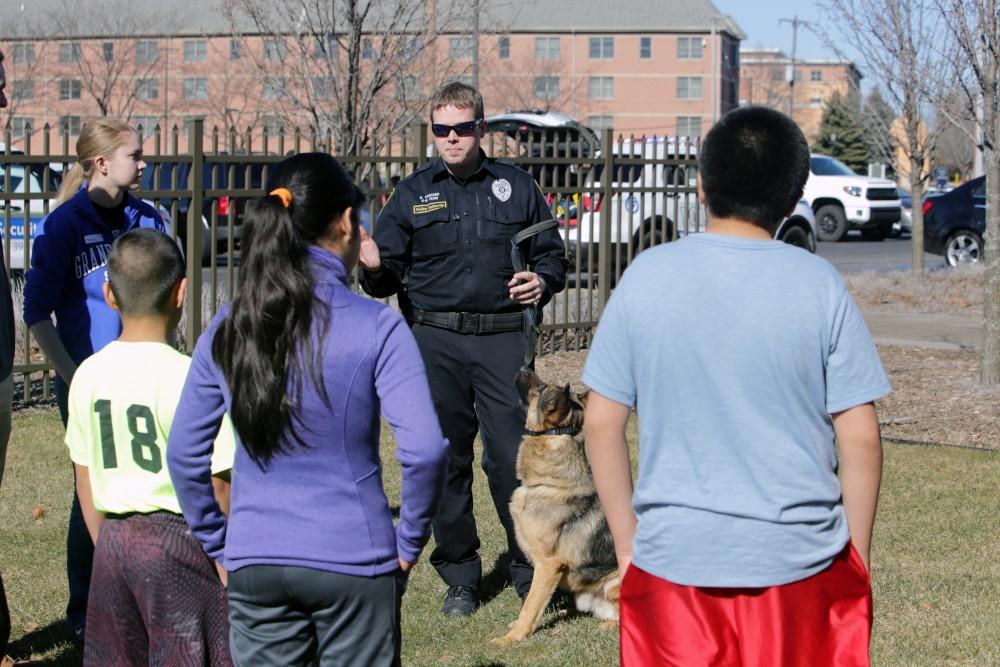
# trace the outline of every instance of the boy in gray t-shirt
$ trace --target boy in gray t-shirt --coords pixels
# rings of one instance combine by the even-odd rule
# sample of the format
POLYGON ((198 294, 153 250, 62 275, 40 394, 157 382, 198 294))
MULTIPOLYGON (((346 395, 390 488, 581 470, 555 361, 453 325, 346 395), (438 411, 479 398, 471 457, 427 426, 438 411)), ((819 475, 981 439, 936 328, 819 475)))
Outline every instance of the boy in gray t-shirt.
POLYGON ((870 544, 881 474, 881 441, 873 402, 891 390, 865 323, 836 270, 821 258, 772 239, 775 228, 800 200, 809 171, 809 149, 799 128, 783 114, 763 107, 746 107, 727 114, 705 137, 699 160, 699 196, 707 211, 708 230, 644 252, 624 275, 603 313, 582 378, 592 390, 585 417, 587 448, 597 488, 611 528, 624 577, 621 592, 621 652, 623 665, 784 665, 867 664, 872 610, 868 571, 870 544), (639 416, 639 472, 633 495, 625 428, 631 407, 639 416), (835 436, 840 445, 839 480, 835 436))

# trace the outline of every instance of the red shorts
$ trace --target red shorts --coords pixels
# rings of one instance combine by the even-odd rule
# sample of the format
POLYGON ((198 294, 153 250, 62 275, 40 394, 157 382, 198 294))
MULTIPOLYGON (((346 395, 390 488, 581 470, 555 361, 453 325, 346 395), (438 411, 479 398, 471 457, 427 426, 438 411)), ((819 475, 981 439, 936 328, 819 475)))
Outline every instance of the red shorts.
POLYGON ((870 664, 869 647, 872 622, 871 579, 850 542, 827 569, 798 582, 765 588, 703 588, 673 584, 631 565, 622 580, 620 598, 621 666, 626 667, 797 667, 866 667, 870 664))

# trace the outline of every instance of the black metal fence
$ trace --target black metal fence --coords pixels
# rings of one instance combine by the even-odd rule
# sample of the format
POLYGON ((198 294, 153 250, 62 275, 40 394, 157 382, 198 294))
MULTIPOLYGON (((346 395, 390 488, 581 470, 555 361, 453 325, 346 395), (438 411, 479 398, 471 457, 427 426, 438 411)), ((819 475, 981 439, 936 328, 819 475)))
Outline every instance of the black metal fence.
MULTIPOLYGON (((488 133, 482 144, 488 154, 511 161, 532 173, 550 206, 566 244, 571 269, 567 289, 546 306, 538 353, 586 349, 610 290, 634 256, 646 248, 704 228, 704 215, 696 200, 695 171, 697 144, 689 138, 615 138, 611 130, 604 130, 599 140, 585 134, 523 127, 488 133)), ((270 167, 289 154, 329 147, 328 137, 307 136, 298 130, 271 132, 266 128, 207 130, 201 120, 192 120, 183 128, 144 130, 147 168, 139 196, 156 205, 187 253, 188 297, 178 343, 188 351, 221 305, 233 297, 239 264, 242 211, 247 199, 260 195, 270 167)), ((4 262, 13 279, 18 342, 14 373, 24 374, 24 398, 49 396, 50 365, 20 321, 21 273, 30 266, 31 242, 42 220, 53 209, 60 179, 74 161, 67 132, 48 127, 13 137, 9 127, 3 132, 4 148, 0 153, 0 198, 4 262)), ((372 228, 396 181, 432 158, 427 125, 418 125, 397 136, 374 140, 362 155, 337 156, 361 183, 369 198, 364 219, 372 228)))

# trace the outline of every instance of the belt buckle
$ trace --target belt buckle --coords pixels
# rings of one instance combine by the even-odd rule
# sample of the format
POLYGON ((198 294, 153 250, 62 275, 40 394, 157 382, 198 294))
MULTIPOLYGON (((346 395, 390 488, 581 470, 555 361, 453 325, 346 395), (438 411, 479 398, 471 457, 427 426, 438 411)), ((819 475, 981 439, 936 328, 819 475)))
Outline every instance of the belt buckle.
POLYGON ((479 332, 481 321, 479 313, 460 313, 460 329, 462 333, 471 334, 478 334, 479 332))

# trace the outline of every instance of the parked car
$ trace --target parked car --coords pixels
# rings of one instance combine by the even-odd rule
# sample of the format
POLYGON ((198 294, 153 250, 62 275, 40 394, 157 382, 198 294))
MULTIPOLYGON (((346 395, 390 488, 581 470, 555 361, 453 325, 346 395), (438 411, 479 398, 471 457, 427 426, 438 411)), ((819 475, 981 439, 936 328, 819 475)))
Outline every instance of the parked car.
POLYGON ((901 205, 895 182, 858 175, 845 165, 832 157, 813 154, 810 158, 810 175, 805 188, 805 197, 810 203, 816 218, 818 239, 822 241, 842 241, 850 229, 859 229, 866 240, 881 240, 891 235, 893 226, 902 218, 901 205))
POLYGON ((924 223, 924 244, 926 252, 943 256, 950 267, 979 263, 983 260, 985 221, 985 177, 978 177, 946 193, 925 198, 923 203, 924 223))
MULTIPOLYGON (((42 188, 45 183, 43 165, 32 165, 26 170, 23 164, 0 165, 0 198, 5 191, 5 176, 9 176, 10 194, 40 193, 44 192, 49 196, 45 199, 19 200, 10 200, 9 207, 11 218, 10 243, 10 263, 8 268, 14 271, 23 271, 25 267, 24 260, 25 214, 27 210, 30 238, 34 238, 38 230, 38 226, 45 217, 47 210, 52 210, 56 204, 54 197, 61 183, 62 173, 53 170, 49 170, 48 189, 42 188)), ((0 237, 6 244, 5 216, 0 213, 0 237)))
MULTIPOLYGON (((597 259, 601 237, 601 210, 610 210, 610 244, 617 264, 624 268, 629 260, 644 249, 687 234, 705 231, 707 220, 703 207, 697 201, 696 146, 683 137, 640 141, 624 141, 614 146, 613 177, 610 202, 604 202, 601 194, 604 165, 599 161, 586 180, 581 210, 577 218, 570 217, 561 228, 574 270, 579 255, 581 271, 588 271, 589 261, 597 259)), ((816 246, 816 219, 807 201, 801 199, 793 212, 777 229, 775 238, 815 253, 816 246)))
MULTIPOLYGON (((203 199, 201 225, 204 242, 202 260, 203 264, 209 261, 211 256, 210 223, 213 210, 216 215, 216 225, 214 239, 217 254, 224 254, 239 248, 246 198, 225 196, 215 198, 207 196, 203 199), (230 227, 230 213, 232 213, 232 236, 234 248, 229 249, 230 227)), ((234 189, 260 190, 263 186, 265 164, 249 161, 243 162, 206 162, 203 171, 203 189, 208 190, 228 189, 230 169, 232 166, 234 189)), ((149 164, 142 177, 141 188, 148 202, 154 200, 147 193, 158 191, 190 190, 191 162, 166 160, 149 164)), ((155 198, 164 209, 173 210, 176 203, 175 223, 178 237, 186 248, 187 218, 190 207, 190 196, 165 196, 155 198)))
POLYGON ((894 238, 900 237, 903 233, 912 234, 912 196, 909 191, 905 190, 901 187, 897 187, 897 191, 901 204, 901 218, 899 222, 894 223, 891 236, 894 238))
MULTIPOLYGON (((531 109, 494 115, 486 118, 486 134, 483 139, 483 148, 494 157, 519 157, 531 159, 562 158, 587 158, 595 153, 598 145, 598 137, 592 130, 571 116, 564 113, 531 109)), ((525 167, 542 187, 569 187, 577 185, 576 170, 571 166, 536 164, 524 164, 525 167)))

